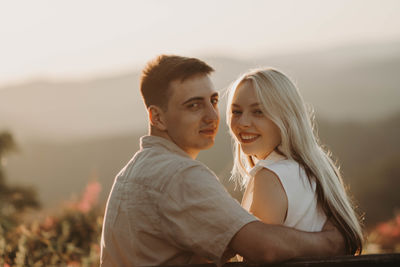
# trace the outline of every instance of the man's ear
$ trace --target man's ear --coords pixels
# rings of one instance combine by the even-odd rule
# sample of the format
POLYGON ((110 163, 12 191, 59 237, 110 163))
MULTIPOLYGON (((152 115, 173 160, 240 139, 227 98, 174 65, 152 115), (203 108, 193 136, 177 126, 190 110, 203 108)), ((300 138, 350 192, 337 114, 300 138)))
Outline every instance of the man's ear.
POLYGON ((149 120, 151 125, 161 131, 165 131, 167 128, 165 121, 165 116, 164 112, 160 107, 153 105, 152 105, 148 107, 149 120))

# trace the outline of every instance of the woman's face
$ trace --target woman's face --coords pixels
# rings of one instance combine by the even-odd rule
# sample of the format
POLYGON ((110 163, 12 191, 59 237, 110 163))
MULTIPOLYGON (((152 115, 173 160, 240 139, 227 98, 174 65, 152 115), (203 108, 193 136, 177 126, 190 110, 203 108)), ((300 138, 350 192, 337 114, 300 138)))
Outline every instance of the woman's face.
POLYGON ((231 118, 230 123, 231 129, 239 142, 243 151, 247 155, 255 156, 258 159, 265 159, 281 142, 281 138, 279 128, 268 118, 264 114, 261 108, 261 104, 258 100, 256 94, 255 89, 250 81, 245 81, 238 86, 234 95, 230 109, 231 109, 231 118))

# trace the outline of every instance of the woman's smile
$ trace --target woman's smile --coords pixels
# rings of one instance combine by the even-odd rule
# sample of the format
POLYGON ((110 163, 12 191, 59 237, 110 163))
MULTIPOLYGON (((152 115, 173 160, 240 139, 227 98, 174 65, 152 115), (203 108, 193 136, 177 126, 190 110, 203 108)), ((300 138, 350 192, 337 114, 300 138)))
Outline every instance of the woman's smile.
POLYGON ((259 134, 249 133, 240 133, 239 135, 241 144, 242 143, 247 143, 245 144, 251 143, 257 140, 260 136, 259 134))

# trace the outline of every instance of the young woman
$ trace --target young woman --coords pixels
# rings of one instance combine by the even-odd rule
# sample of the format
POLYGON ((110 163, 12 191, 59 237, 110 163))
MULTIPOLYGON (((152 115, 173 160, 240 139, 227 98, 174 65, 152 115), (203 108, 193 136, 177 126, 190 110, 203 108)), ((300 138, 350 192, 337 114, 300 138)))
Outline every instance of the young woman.
POLYGON ((296 87, 287 76, 274 69, 259 69, 246 73, 236 81, 230 89, 227 108, 227 120, 235 142, 234 163, 232 177, 241 185, 246 187, 242 202, 242 206, 266 223, 275 224, 280 224, 306 231, 321 231, 327 219, 331 220, 342 233, 346 241, 346 253, 350 254, 361 253, 363 238, 360 224, 346 193, 341 176, 338 169, 327 154, 318 143, 318 138, 313 131, 312 117, 308 113, 301 96, 296 87))

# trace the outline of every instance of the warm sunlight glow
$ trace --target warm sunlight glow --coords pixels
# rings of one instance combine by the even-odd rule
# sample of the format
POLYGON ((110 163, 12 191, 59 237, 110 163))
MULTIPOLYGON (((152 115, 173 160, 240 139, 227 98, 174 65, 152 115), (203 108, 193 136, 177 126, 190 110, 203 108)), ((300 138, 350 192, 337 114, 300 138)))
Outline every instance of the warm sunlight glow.
POLYGON ((62 1, 40 0, 38 1, 9 1, 0 3, 0 59, 0 87, 9 83, 32 78, 67 78, 73 76, 83 77, 141 67, 145 61, 159 53, 189 54, 195 56, 220 54, 237 58, 242 58, 277 53, 289 53, 355 43, 399 40, 400 33, 399 1, 385 1, 384 5, 378 1, 337 1, 321 2, 316 0, 298 1, 248 1, 181 1, 177 0, 163 1, 62 1))

